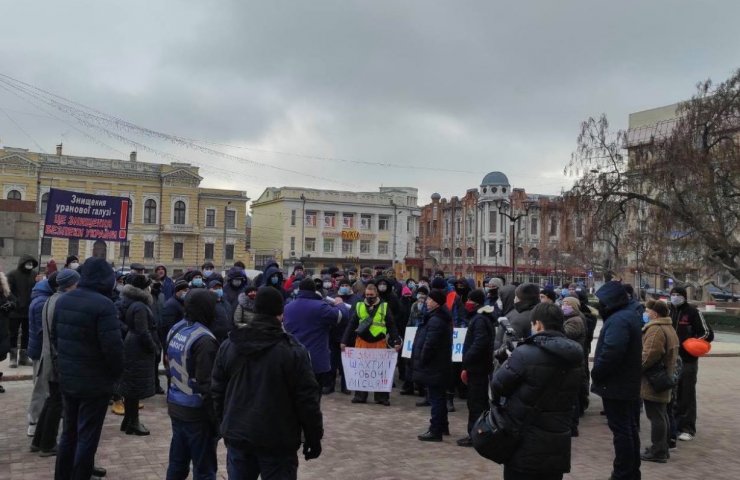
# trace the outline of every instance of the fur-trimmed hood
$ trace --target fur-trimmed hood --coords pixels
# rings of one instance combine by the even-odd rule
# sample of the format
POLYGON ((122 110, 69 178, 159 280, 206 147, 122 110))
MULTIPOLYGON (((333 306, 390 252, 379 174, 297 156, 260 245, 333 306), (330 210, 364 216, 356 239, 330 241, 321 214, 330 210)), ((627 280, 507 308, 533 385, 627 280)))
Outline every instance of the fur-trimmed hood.
POLYGON ((147 305, 151 305, 153 301, 151 294, 147 291, 137 288, 132 285, 128 284, 123 287, 122 294, 124 297, 132 301, 139 301, 144 303, 147 305))
POLYGON ((6 275, 2 272, 0 272, 0 294, 1 292, 4 297, 6 297, 10 296, 11 292, 7 279, 6 275))

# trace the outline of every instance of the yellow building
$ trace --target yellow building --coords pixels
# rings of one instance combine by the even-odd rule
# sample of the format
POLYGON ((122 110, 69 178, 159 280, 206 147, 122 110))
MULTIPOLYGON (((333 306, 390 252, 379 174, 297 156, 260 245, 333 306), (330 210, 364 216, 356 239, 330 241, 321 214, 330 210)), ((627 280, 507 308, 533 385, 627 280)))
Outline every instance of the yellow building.
POLYGON ((242 191, 201 188, 198 168, 186 163, 163 164, 139 162, 135 152, 126 160, 85 157, 64 155, 60 144, 54 155, 7 147, 0 149, 0 183, 3 199, 36 201, 39 214, 45 214, 49 188, 53 188, 97 194, 127 197, 131 199, 128 242, 124 243, 56 238, 42 238, 39 250, 42 256, 42 264, 51 257, 62 265, 67 255, 77 255, 81 260, 93 255, 105 257, 117 267, 137 262, 151 268, 156 264, 165 264, 172 277, 189 268, 198 267, 206 260, 211 260, 217 268, 232 265, 235 260, 247 261, 245 226, 247 194, 242 191))

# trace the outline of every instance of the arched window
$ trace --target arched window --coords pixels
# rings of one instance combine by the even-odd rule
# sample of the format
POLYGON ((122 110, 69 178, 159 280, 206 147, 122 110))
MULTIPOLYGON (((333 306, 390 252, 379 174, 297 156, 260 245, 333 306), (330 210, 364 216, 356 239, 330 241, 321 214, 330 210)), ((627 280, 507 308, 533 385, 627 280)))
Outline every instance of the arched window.
POLYGON ((45 215, 47 210, 49 197, 49 192, 45 192, 47 193, 42 194, 40 202, 40 214, 45 215))
MULTIPOLYGON (((157 205, 155 200, 151 199, 146 199, 144 206, 144 224, 155 224, 157 217, 157 205)), ((179 203, 183 203, 184 206, 184 202, 177 202, 179 203)), ((177 205, 176 207, 176 213, 177 211, 177 205)), ((183 206, 183 211, 185 210, 183 206)), ((177 216, 177 212, 175 215, 177 216)))
POLYGON ((462 249, 458 248, 456 248, 455 251, 455 257, 462 257, 462 249))
POLYGON ((185 202, 181 201, 177 201, 174 206, 174 217, 173 222, 174 224, 183 225, 186 223, 186 207, 185 202))
POLYGON ((21 192, 17 190, 10 190, 7 195, 7 200, 21 200, 22 198, 21 192))
POLYGON ((467 249, 466 256, 470 258, 473 257, 474 257, 475 253, 474 249, 471 247, 470 247, 467 249))
POLYGON ((445 248, 443 252, 443 256, 447 258, 451 257, 450 256, 450 249, 446 248, 445 248))

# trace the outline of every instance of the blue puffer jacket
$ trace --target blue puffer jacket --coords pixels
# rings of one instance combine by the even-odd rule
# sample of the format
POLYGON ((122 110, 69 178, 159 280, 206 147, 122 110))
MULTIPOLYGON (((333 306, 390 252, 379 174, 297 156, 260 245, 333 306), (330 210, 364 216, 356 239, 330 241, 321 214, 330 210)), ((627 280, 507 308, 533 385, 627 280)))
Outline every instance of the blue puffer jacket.
POLYGON ((82 267, 81 278, 76 289, 62 295, 56 303, 54 315, 53 343, 58 351, 58 369, 60 386, 63 393, 72 397, 81 398, 108 396, 113 393, 114 382, 119 378, 123 370, 123 343, 116 310, 110 297, 115 283, 114 272, 104 258, 88 258, 82 267))
POLYGON ((603 398, 622 400, 637 400, 640 395, 642 348, 641 316, 630 302, 621 282, 611 281, 604 284, 596 293, 599 302, 599 309, 604 321, 595 350, 594 363, 591 373, 593 381, 591 391, 603 398))
POLYGON ((29 338, 27 354, 32 360, 39 360, 41 356, 43 341, 43 331, 42 316, 43 308, 47 300, 54 292, 46 278, 37 283, 33 288, 31 295, 31 302, 29 308, 29 338))

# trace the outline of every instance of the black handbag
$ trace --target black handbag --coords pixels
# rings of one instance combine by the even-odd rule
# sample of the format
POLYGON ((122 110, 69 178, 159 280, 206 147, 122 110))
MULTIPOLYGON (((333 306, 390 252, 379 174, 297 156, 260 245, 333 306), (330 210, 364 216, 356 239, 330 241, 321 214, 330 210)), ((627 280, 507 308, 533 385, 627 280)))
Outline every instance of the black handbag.
POLYGON ((643 372, 650 385, 657 394, 671 389, 677 385, 680 378, 682 367, 682 363, 680 357, 677 357, 676 367, 673 375, 669 375, 663 361, 656 362, 655 364, 643 372))

